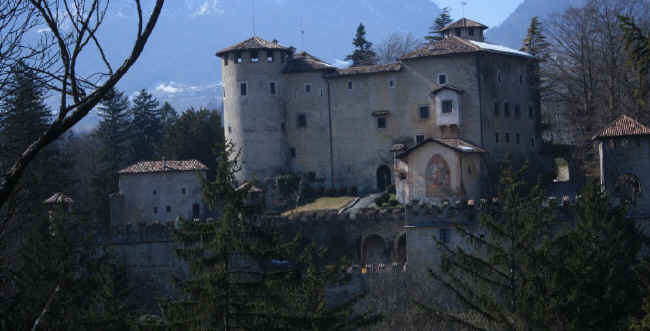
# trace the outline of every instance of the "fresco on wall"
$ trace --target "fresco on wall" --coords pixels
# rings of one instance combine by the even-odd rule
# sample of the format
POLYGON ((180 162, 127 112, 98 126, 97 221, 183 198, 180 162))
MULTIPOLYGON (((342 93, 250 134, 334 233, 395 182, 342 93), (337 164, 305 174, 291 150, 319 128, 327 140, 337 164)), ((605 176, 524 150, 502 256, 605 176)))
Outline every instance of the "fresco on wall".
POLYGON ((428 197, 436 197, 447 196, 451 193, 450 176, 450 171, 447 163, 440 155, 436 154, 431 159, 428 164, 426 171, 426 192, 428 197))

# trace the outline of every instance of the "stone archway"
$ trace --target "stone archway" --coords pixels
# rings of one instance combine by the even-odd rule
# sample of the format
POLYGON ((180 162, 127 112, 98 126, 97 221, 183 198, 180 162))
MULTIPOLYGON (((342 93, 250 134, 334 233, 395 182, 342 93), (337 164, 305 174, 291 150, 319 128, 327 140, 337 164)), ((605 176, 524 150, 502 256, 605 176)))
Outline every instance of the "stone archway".
POLYGON ((363 241, 362 248, 362 264, 373 264, 388 263, 388 259, 389 260, 384 239, 378 235, 375 234, 367 236, 363 241))
POLYGON ((427 197, 448 197, 451 193, 451 179, 449 166, 445 160, 439 154, 435 154, 430 160, 427 166, 425 175, 426 181, 426 193, 427 197))
POLYGON ((377 189, 380 193, 381 192, 385 191, 387 187, 391 184, 391 171, 389 167, 385 165, 380 165, 382 166, 379 166, 376 173, 377 181, 377 189))

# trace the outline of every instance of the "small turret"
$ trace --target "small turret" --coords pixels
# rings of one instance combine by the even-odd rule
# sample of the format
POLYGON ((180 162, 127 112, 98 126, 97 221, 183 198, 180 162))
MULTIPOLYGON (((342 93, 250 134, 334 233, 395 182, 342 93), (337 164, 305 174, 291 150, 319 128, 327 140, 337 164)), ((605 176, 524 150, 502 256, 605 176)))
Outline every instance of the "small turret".
POLYGON ((438 32, 442 32, 444 38, 448 38, 454 36, 465 39, 477 41, 482 42, 484 41, 484 36, 483 31, 489 28, 482 24, 472 20, 465 18, 461 18, 455 22, 451 23, 443 28, 438 32))

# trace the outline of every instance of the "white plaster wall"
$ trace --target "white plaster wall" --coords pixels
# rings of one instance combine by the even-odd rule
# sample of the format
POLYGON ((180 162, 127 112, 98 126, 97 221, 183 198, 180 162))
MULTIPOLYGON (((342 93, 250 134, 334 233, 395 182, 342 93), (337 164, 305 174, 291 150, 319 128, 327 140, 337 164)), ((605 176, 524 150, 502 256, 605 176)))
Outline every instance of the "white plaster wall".
POLYGON ((192 217, 192 205, 198 203, 201 207, 201 217, 204 217, 207 211, 201 188, 201 178, 205 176, 205 172, 161 172, 159 173, 135 174, 121 174, 119 180, 119 188, 123 201, 123 208, 119 220, 112 220, 113 225, 123 225, 129 223, 133 224, 143 222, 149 224, 155 221, 166 223, 180 217, 188 220, 192 217), (171 206, 171 212, 166 211, 167 206, 171 206), (154 213, 154 207, 158 208, 157 213, 154 213), (185 195, 181 192, 185 187, 185 195), (156 194, 152 193, 155 189, 156 194))
POLYGON ((448 125, 460 125, 460 114, 462 110, 462 106, 460 103, 460 99, 458 93, 452 90, 442 90, 436 94, 434 98, 435 102, 435 110, 437 118, 437 126, 448 125), (451 100, 453 103, 452 111, 448 113, 443 113, 443 109, 442 104, 443 100, 451 100))

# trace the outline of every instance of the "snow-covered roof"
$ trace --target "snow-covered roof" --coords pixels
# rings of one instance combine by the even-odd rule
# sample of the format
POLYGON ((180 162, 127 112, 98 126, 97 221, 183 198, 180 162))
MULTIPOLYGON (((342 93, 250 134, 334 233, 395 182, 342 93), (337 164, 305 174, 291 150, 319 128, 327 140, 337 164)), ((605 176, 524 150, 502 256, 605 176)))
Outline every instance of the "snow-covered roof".
POLYGON ((472 40, 467 40, 471 43, 479 47, 483 50, 495 51, 497 52, 513 54, 523 56, 529 57, 533 57, 531 54, 521 51, 510 48, 505 46, 492 44, 489 43, 476 41, 472 40))

